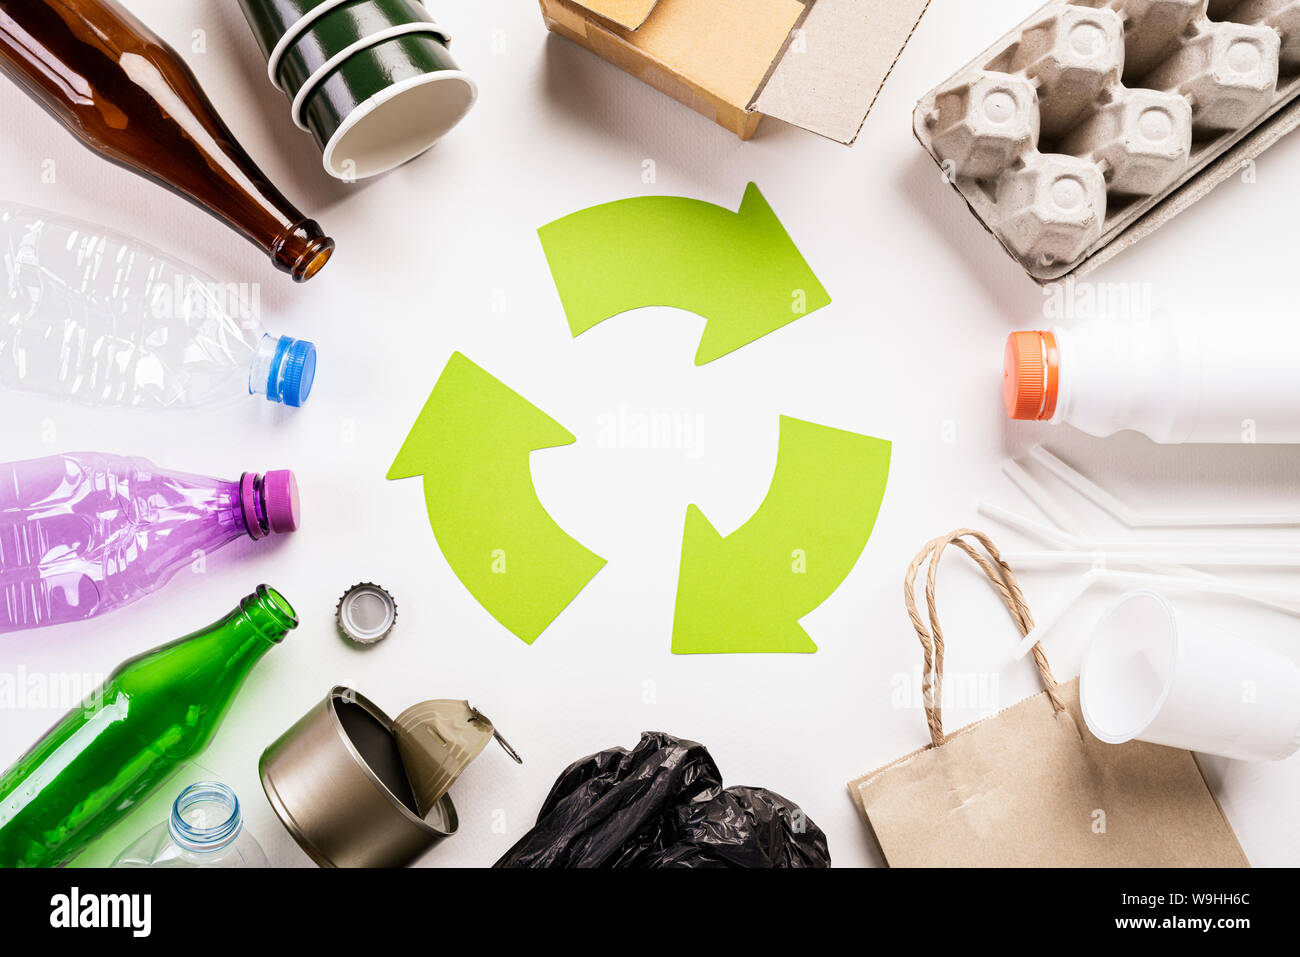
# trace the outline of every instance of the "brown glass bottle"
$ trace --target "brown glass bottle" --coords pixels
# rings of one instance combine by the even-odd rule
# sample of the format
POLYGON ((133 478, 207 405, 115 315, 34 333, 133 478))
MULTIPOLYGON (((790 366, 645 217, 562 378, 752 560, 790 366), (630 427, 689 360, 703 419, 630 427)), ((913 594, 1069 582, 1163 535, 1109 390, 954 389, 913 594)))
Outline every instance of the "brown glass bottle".
POLYGON ((167 43, 111 0, 0 0, 0 67, 86 145, 111 161, 157 182, 213 214, 268 253, 277 267, 301 282, 311 278, 329 258, 335 246, 316 223, 293 207, 252 161, 214 109, 191 70, 167 43))

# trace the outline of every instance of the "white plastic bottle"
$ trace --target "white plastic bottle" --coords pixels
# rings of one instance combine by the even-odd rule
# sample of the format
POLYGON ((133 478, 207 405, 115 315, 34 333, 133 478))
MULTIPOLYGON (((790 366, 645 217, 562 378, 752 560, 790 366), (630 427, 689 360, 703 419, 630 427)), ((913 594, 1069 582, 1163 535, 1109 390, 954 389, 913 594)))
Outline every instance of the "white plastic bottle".
POLYGON ((1012 333, 1005 350, 1004 398, 1008 414, 1015 419, 1067 423, 1091 435, 1105 437, 1125 429, 1139 431, 1158 443, 1300 444, 1300 324, 1265 325, 1232 321, 1150 319, 1141 321, 1091 320, 1069 328, 1012 333))
POLYGON ((311 342, 266 334, 257 317, 257 286, 217 283, 187 266, 133 240, 99 227, 0 201, 0 386, 96 405, 165 408, 216 407, 255 393, 291 406, 300 406, 309 394, 315 374, 316 352, 311 342))
POLYGON ((200 782, 183 789, 173 805, 169 820, 152 828, 120 854, 112 866, 116 868, 235 868, 268 867, 269 863, 260 845, 243 827, 240 805, 233 791, 222 783, 200 782))

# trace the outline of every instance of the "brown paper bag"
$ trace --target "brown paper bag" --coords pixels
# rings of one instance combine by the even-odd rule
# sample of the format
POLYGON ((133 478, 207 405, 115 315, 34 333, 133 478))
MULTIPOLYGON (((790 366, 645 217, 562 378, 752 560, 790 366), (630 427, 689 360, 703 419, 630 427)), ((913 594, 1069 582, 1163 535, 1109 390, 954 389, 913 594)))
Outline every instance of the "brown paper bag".
POLYGON ((1015 577, 987 536, 965 529, 930 542, 910 565, 905 584, 908 612, 923 646, 925 702, 931 745, 850 783, 850 791, 890 867, 1020 866, 1107 867, 1242 867, 1250 865, 1191 753, 1138 742, 1106 745, 1088 732, 1079 708, 1078 680, 1058 686, 1040 645, 1033 652, 1046 691, 950 735, 944 735, 941 711, 944 638, 936 616, 934 592, 940 558, 947 545, 955 545, 976 561, 1003 597, 1022 636, 1034 626, 1015 577), (917 612, 913 590, 917 573, 927 560, 928 625, 917 612), (967 538, 973 539, 988 553, 987 560, 967 538))

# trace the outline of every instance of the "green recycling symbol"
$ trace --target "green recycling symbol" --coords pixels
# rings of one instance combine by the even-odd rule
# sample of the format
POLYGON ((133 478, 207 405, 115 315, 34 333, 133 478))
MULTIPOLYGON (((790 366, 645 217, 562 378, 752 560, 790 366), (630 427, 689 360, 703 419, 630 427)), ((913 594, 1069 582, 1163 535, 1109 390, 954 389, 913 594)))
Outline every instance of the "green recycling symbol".
MULTIPOLYGON (((755 515, 728 536, 720 535, 696 505, 687 508, 672 638, 673 653, 811 653, 818 648, 798 622, 837 590, 867 545, 885 492, 892 448, 888 441, 782 416, 776 471, 768 493, 755 515)), ((530 469, 530 453, 576 442, 567 429, 460 353, 453 353, 387 475, 390 480, 422 476, 427 513, 440 550, 463 585, 494 618, 526 643, 533 643, 606 563, 552 520, 536 493, 530 469)), ((756 187, 750 183, 738 214, 694 199, 644 196, 585 209, 541 228, 539 232, 574 337, 611 316, 649 305, 669 305, 701 314, 707 323, 695 364, 713 361, 828 304, 831 300, 756 187)))

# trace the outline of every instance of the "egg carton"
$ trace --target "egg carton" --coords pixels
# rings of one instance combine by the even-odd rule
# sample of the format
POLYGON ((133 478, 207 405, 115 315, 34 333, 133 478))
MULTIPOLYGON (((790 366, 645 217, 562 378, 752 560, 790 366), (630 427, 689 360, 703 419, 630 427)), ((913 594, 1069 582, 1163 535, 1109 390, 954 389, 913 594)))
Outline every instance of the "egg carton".
POLYGON ((913 116, 916 135, 987 228, 1039 283, 1048 283, 1095 264, 1159 226, 1300 122, 1300 103, 1290 104, 1300 90, 1300 0, 1068 0, 1049 3, 919 103, 913 116))

